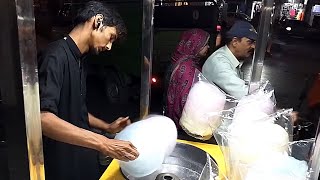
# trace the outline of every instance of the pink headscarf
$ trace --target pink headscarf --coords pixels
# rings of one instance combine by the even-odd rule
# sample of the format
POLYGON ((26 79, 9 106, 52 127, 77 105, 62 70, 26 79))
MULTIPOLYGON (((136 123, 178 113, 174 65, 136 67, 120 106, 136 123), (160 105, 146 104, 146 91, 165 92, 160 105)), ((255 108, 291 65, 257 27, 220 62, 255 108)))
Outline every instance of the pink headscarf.
POLYGON ((174 69, 178 67, 173 73, 169 83, 167 94, 167 110, 166 115, 172 119, 173 119, 179 130, 180 128, 179 121, 190 90, 192 85, 195 71, 195 69, 202 70, 199 66, 200 57, 196 56, 207 43, 210 36, 206 31, 199 29, 192 29, 182 33, 181 39, 171 59, 172 64, 174 69))

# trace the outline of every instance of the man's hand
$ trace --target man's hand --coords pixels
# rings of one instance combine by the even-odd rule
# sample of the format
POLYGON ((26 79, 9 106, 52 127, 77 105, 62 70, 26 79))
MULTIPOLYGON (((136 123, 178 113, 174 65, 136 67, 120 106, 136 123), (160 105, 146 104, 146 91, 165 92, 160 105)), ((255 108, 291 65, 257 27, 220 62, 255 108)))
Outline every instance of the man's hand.
POLYGON ((119 132, 124 129, 127 125, 131 124, 131 122, 129 118, 130 117, 124 117, 126 118, 120 117, 118 119, 113 122, 114 123, 109 124, 109 126, 107 130, 107 132, 114 134, 119 132))
POLYGON ((99 135, 98 138, 102 144, 101 144, 99 149, 98 150, 104 154, 116 159, 123 161, 127 161, 134 160, 139 156, 139 154, 135 146, 131 143, 127 141, 116 140, 114 139, 109 139, 103 136, 99 135))

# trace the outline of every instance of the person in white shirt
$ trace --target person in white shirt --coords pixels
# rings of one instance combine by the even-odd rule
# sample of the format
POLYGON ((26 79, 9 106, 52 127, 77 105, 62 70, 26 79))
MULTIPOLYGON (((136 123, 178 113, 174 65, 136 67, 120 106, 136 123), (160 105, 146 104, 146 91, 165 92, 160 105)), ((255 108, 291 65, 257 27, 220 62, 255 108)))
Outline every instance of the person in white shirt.
POLYGON ((253 54, 255 46, 255 42, 257 38, 257 33, 253 26, 249 23, 244 21, 237 21, 226 34, 227 38, 227 44, 216 51, 208 58, 202 68, 202 73, 207 79, 215 84, 228 94, 235 97, 235 98, 240 99, 244 96, 248 94, 248 87, 243 79, 243 75, 241 71, 242 60, 249 57, 253 54))

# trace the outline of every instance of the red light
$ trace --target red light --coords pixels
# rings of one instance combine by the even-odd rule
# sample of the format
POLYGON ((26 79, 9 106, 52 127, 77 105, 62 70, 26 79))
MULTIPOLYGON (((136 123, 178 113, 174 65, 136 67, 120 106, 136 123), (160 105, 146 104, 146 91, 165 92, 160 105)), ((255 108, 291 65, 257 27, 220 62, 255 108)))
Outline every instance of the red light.
POLYGON ((156 78, 152 78, 152 82, 155 83, 157 82, 157 79, 156 78))

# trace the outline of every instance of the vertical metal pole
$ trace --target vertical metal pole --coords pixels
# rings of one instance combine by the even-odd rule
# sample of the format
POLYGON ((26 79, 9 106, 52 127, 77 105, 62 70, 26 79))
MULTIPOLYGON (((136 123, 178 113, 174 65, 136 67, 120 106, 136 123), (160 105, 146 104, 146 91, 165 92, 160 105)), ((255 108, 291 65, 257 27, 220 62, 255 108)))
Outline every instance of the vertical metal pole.
POLYGON ((16 0, 17 18, 20 58, 22 77, 23 90, 24 102, 25 118, 27 141, 29 163, 30 179, 33 180, 40 180, 45 179, 44 174, 44 162, 42 142, 42 133, 40 115, 40 108, 39 89, 38 80, 36 43, 35 26, 35 22, 33 6, 33 0, 16 0))
POLYGON ((149 114, 150 95, 151 87, 151 81, 152 63, 153 41, 153 26, 154 4, 154 0, 143 0, 143 10, 142 31, 142 53, 143 59, 142 57, 141 76, 141 84, 140 105, 140 117, 142 118, 149 114))
MULTIPOLYGON (((308 175, 308 180, 317 180, 319 179, 320 165, 320 156, 319 158, 320 152, 320 139, 319 135, 320 127, 320 123, 318 123, 318 124, 315 136, 315 141, 313 145, 311 154, 310 159, 308 163, 308 165, 310 173, 308 175)), ((319 120, 320 122, 320 117, 319 120)))
POLYGON ((36 48, 35 23, 32 0, 1 0, 1 20, 6 25, 2 26, 0 47, 1 51, 1 79, 4 113, 3 115, 6 123, 6 130, 8 149, 8 157, 9 175, 10 179, 23 179, 40 180, 45 179, 44 174, 44 165, 42 143, 42 134, 40 116, 40 106, 37 67, 36 48))
POLYGON ((263 68, 264 59, 265 57, 265 53, 268 41, 268 37, 271 21, 271 16, 273 8, 273 0, 263 0, 262 3, 261 14, 259 27, 258 38, 256 43, 256 47, 252 63, 251 76, 250 86, 249 91, 253 89, 255 89, 259 82, 260 81, 263 68))

